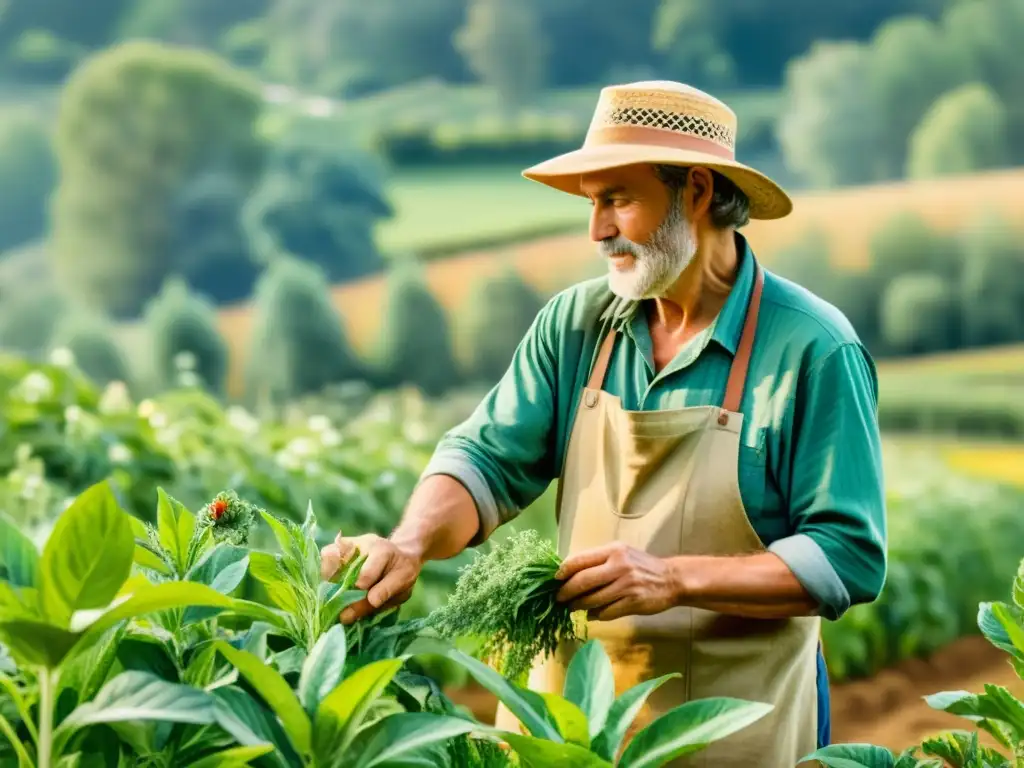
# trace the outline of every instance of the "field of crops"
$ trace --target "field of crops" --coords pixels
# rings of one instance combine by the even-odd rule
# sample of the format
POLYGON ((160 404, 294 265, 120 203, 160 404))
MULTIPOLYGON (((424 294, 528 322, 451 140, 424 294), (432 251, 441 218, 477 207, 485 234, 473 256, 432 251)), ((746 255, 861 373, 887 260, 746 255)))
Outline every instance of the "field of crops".
MULTIPOLYGON (((575 714, 568 703, 539 705, 474 657, 480 645, 467 636, 442 652, 428 643, 430 622, 452 593, 464 557, 428 568, 406 610, 378 624, 342 630, 328 618, 359 590, 319 584, 317 550, 339 529, 354 533, 391 530, 438 434, 463 414, 428 407, 410 392, 383 396, 352 389, 259 417, 185 388, 136 404, 117 385, 97 392, 65 358, 41 367, 5 357, 0 362, 0 507, 4 510, 0 567, 0 661, 0 733, 23 744, 24 755, 0 751, 0 764, 48 767, 77 751, 113 750, 140 765, 248 765, 335 765, 340 754, 370 766, 387 744, 429 753, 432 766, 507 766, 510 754, 494 747, 483 723, 468 723, 454 708, 462 690, 482 690, 517 707, 532 736, 501 735, 525 766, 552 764, 580 747, 604 759, 614 734, 595 725, 583 744, 578 722, 607 722, 607 708, 575 714), (427 731, 452 742, 446 747, 426 737, 427 731), (140 713, 139 702, 164 702, 140 713), (340 702, 362 701, 354 713, 340 702)), ((883 598, 823 627, 823 643, 834 683, 862 680, 900 663, 926 657, 977 631, 978 603, 1006 598, 1024 548, 1024 490, 1014 487, 1021 448, 888 439, 885 443, 891 565, 883 598)), ((757 711, 699 705, 664 740, 713 719, 724 737, 757 711)), ((553 488, 519 519, 516 527, 553 534, 553 488)), ((605 661, 595 652, 579 672, 591 676, 605 661)))

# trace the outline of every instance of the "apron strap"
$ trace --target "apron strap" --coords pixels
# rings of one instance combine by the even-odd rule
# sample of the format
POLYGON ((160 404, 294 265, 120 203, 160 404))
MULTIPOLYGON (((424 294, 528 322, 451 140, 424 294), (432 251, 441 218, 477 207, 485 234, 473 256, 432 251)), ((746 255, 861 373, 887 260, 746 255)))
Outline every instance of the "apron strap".
POLYGON ((751 356, 758 318, 764 279, 763 271, 759 263, 755 262, 755 282, 746 315, 741 337, 731 367, 722 408, 729 412, 738 412, 740 407, 751 356))
POLYGON ((611 357, 617 332, 610 328, 603 341, 591 372, 587 387, 591 389, 599 390, 603 389, 603 387, 611 357))

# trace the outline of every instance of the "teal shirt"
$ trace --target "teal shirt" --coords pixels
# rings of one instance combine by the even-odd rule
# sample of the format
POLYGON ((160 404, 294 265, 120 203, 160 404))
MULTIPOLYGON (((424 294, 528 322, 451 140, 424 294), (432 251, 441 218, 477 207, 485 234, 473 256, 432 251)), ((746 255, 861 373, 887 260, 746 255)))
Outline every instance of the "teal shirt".
MULTIPOLYGON (((745 419, 737 467, 741 496, 753 527, 769 549, 783 559, 818 603, 820 615, 835 620, 854 604, 874 601, 883 586, 887 563, 885 503, 880 435, 877 419, 877 378, 874 363, 848 321, 838 310, 801 287, 766 270, 755 344, 741 407, 745 419)), ((611 360, 604 388, 630 410, 652 410, 722 404, 730 366, 737 347, 754 280, 753 255, 744 237, 736 235, 740 263, 736 282, 715 323, 688 344, 663 371, 655 375, 651 340, 642 304, 613 296, 604 277, 583 282, 559 293, 543 307, 516 351, 507 372, 469 418, 443 436, 423 475, 446 474, 460 481, 474 498, 481 521, 477 544, 535 500, 560 474, 577 406, 604 329, 622 329, 611 360)))

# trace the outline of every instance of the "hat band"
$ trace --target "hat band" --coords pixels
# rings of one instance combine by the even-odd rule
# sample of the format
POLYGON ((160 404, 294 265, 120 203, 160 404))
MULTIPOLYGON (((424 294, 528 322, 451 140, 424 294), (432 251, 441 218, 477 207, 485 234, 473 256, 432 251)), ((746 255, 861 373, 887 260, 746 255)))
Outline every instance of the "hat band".
POLYGON ((594 129, 588 133, 583 146, 599 146, 617 144, 635 144, 657 146, 688 151, 697 151, 731 161, 735 159, 733 151, 709 139, 691 134, 684 134, 664 129, 640 126, 619 125, 611 127, 594 129))

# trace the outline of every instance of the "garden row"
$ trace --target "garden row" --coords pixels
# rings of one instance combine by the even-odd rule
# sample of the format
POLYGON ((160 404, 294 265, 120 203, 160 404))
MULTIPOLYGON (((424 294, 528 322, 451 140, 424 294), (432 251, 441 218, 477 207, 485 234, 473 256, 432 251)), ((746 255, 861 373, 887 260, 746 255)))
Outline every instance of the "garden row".
MULTIPOLYGON (((98 392, 68 360, 39 366, 16 358, 2 358, 0 364, 0 507, 38 542, 42 542, 69 499, 94 484, 108 478, 124 509, 140 520, 152 522, 159 487, 191 509, 197 509, 222 488, 234 488, 239 496, 283 519, 301 522, 310 503, 317 512, 323 545, 339 530, 385 534, 392 530, 440 433, 464 416, 473 399, 428 405, 414 393, 399 391, 386 396, 352 388, 258 417, 238 406, 225 407, 199 389, 183 387, 136 404, 117 384, 98 392)), ((1018 514, 1024 495, 1018 490, 952 473, 937 452, 886 451, 890 560, 886 587, 879 602, 854 608, 838 622, 825 625, 825 646, 832 677, 837 681, 864 676, 906 658, 922 656, 974 630, 973 607, 1002 593, 1024 537, 1024 519, 1018 514)), ((419 617, 443 604, 469 554, 429 566, 406 611, 419 617)), ((552 536, 553 494, 547 493, 519 521, 552 536)), ((253 534, 256 545, 267 546, 274 540, 269 529, 260 525, 253 534)), ((258 585, 246 578, 241 588, 248 597, 260 594, 258 585)))

